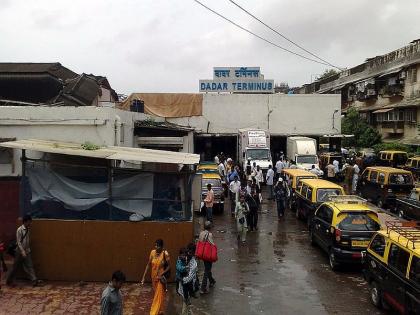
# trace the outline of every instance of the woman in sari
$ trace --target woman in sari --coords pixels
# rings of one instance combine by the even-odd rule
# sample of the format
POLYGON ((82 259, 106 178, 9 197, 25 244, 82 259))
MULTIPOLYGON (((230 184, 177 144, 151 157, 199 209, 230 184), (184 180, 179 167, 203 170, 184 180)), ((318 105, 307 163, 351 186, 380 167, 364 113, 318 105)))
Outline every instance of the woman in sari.
POLYGON ((142 278, 141 283, 144 284, 145 277, 150 267, 151 269, 151 275, 152 285, 154 292, 154 296, 150 312, 150 315, 155 315, 164 314, 165 298, 166 288, 166 284, 167 280, 164 275, 170 270, 170 266, 169 262, 170 260, 168 252, 163 248, 163 239, 158 239, 155 243, 155 249, 151 251, 148 264, 147 264, 142 278))

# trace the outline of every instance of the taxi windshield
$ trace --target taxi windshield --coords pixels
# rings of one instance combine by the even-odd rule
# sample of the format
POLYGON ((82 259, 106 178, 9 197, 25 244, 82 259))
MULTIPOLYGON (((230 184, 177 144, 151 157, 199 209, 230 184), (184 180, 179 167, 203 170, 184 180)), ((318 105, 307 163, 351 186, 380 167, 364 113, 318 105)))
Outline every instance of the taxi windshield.
POLYGON ((317 201, 319 202, 323 202, 328 201, 328 197, 331 196, 341 195, 341 191, 340 189, 330 188, 324 188, 322 189, 318 189, 317 192, 317 201))
POLYGON ((216 190, 222 187, 221 186, 220 180, 216 179, 203 179, 203 183, 202 188, 207 190, 207 184, 211 184, 213 190, 216 190))
POLYGON ((346 217, 339 223, 338 227, 340 230, 359 231, 376 231, 380 229, 380 225, 374 220, 366 213, 341 213, 346 217))
POLYGON ((407 185, 412 184, 412 176, 409 174, 390 174, 389 178, 389 182, 390 184, 403 185, 407 185))

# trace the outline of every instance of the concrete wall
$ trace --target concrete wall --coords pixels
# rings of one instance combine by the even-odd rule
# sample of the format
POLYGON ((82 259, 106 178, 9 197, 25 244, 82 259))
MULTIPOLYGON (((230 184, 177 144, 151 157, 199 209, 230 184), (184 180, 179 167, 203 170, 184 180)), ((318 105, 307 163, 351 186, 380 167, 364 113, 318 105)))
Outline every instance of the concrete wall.
POLYGON ((270 134, 285 135, 294 134, 309 135, 337 134, 341 132, 341 95, 318 95, 310 94, 306 95, 262 94, 204 94, 203 101, 203 115, 198 117, 172 118, 166 119, 170 122, 195 128, 198 132, 218 134, 236 134, 240 128, 260 128, 270 130, 270 134), (339 111, 334 116, 334 129, 333 126, 333 114, 335 110, 339 111))
MULTIPOLYGON (((96 107, 92 106, 82 107, 59 107, 37 106, 0 106, 0 138, 33 139, 54 140, 58 141, 83 143, 88 141, 98 145, 111 145, 133 147, 134 145, 133 133, 135 120, 144 120, 148 115, 121 110, 108 107, 96 107)), ((21 164, 20 162, 21 150, 14 150, 13 154, 14 170, 10 164, 0 164, 0 176, 15 176, 21 174, 21 164)), ((39 153, 31 152, 32 157, 38 157, 39 153)))

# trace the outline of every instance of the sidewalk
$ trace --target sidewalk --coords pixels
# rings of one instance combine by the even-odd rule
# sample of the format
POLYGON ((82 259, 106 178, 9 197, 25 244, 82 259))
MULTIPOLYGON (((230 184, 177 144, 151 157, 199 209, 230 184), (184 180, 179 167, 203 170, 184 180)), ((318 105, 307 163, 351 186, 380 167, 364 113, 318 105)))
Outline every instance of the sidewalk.
MULTIPOLYGON (((100 295, 107 284, 101 283, 88 283, 81 285, 75 283, 47 282, 44 286, 34 288, 30 286, 30 282, 17 282, 16 288, 10 288, 4 285, 4 279, 2 282, 2 290, 0 294, 0 315, 7 315, 44 314, 42 315, 65 314, 73 315, 80 314, 99 314, 100 310, 100 295)), ((153 297, 150 285, 140 286, 138 284, 128 283, 123 286, 122 291, 124 298, 124 314, 132 315, 149 314, 150 306, 153 297)))

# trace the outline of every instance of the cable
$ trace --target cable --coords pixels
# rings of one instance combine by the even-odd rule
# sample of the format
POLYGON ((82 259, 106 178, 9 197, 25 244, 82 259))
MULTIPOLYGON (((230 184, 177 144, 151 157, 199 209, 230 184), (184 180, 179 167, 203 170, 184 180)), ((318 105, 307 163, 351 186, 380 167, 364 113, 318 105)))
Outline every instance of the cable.
POLYGON ((332 67, 336 68, 340 70, 344 70, 343 69, 337 66, 336 66, 325 60, 313 53, 309 51, 300 45, 285 36, 265 23, 254 15, 238 4, 234 1, 233 0, 229 0, 230 2, 242 10, 256 20, 286 40, 304 51, 316 58, 326 63, 332 67))
POLYGON ((225 20, 244 31, 268 43, 287 52, 308 60, 314 62, 328 66, 330 66, 330 64, 325 62, 317 61, 319 60, 312 59, 300 54, 283 47, 251 31, 243 27, 229 19, 225 17, 219 13, 208 7, 199 1, 197 0, 192 0, 194 1, 213 13, 225 20))

